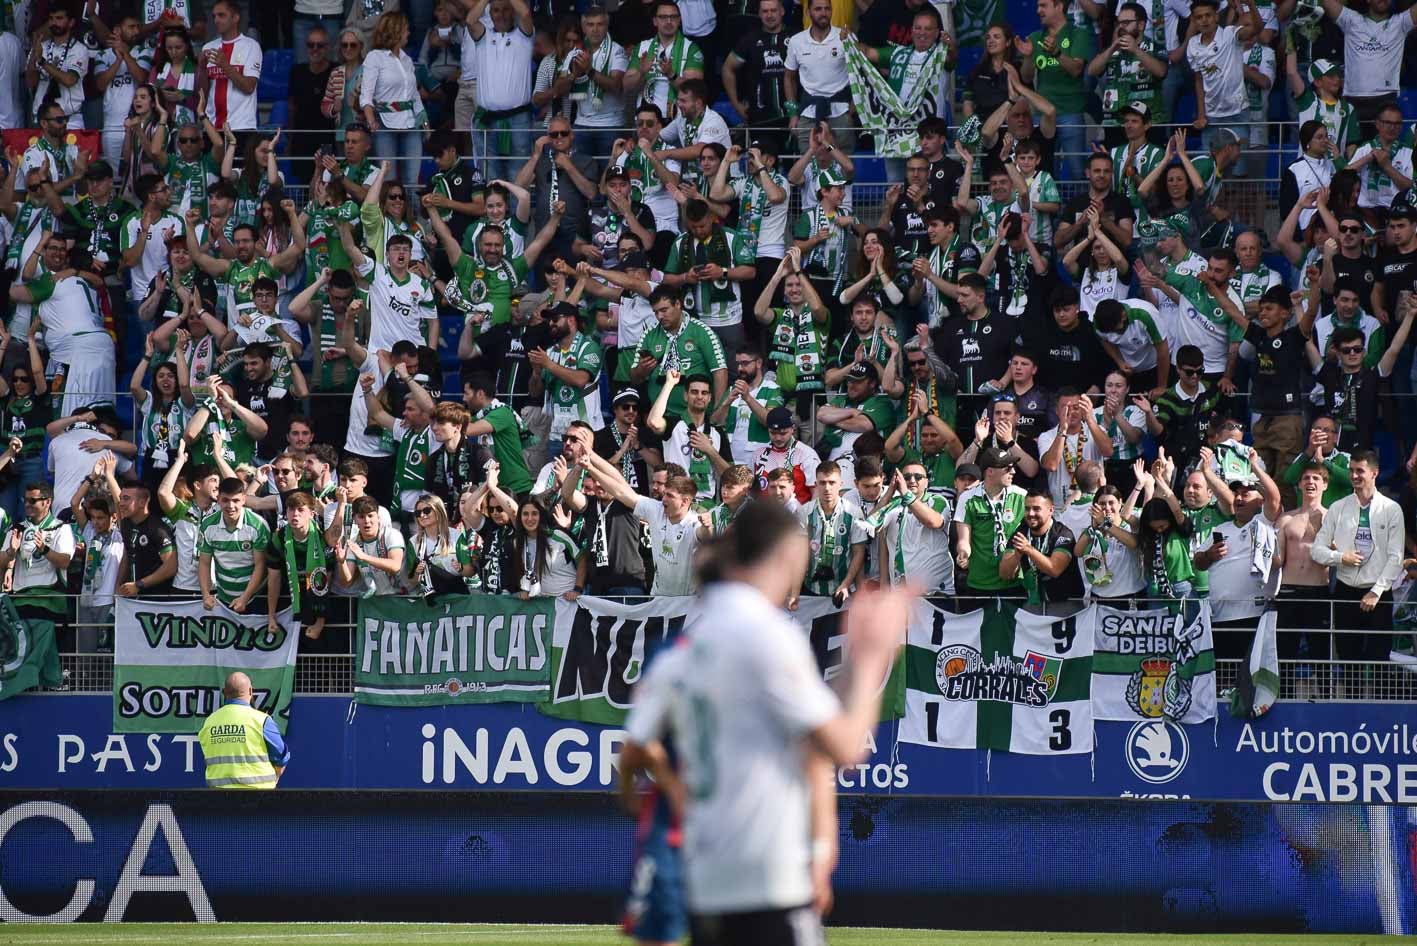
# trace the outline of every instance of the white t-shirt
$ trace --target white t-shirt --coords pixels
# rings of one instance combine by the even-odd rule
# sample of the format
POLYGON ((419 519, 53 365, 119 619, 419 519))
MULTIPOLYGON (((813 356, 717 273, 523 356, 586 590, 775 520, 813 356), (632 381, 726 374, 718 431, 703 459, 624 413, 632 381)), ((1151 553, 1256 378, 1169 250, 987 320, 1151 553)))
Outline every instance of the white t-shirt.
POLYGON ((661 131, 661 138, 671 146, 680 147, 694 144, 717 143, 727 148, 732 146, 728 127, 722 116, 707 106, 692 142, 686 140, 686 121, 682 112, 661 131))
MULTIPOLYGON (((206 114, 218 129, 228 127, 234 130, 254 130, 257 126, 257 89, 248 94, 242 92, 228 79, 225 72, 216 64, 207 65, 208 83, 206 114)), ((241 35, 229 42, 218 38, 204 44, 199 62, 206 64, 205 53, 212 50, 220 56, 225 51, 232 65, 239 70, 243 77, 260 79, 264 54, 261 45, 246 35, 241 35)))
POLYGON ((649 526, 655 572, 652 594, 656 596, 667 595, 689 595, 694 593, 693 559, 698 543, 698 519, 689 512, 677 523, 671 523, 666 516, 662 502, 648 497, 641 497, 636 503, 633 512, 649 526))
MULTIPOLYGON (((149 227, 147 240, 137 266, 130 268, 132 299, 140 302, 146 298, 152 278, 167 266, 168 256, 166 243, 170 236, 184 233, 184 223, 175 216, 165 215, 149 227)), ((120 233, 120 251, 128 249, 137 243, 142 223, 141 211, 134 211, 123 221, 120 233)))
MULTIPOLYGON (((15 525, 27 534, 22 536, 13 571, 12 590, 16 592, 30 588, 54 586, 60 579, 57 570, 46 556, 34 554, 35 543, 34 538, 38 531, 32 528, 33 524, 23 520, 15 525)), ((68 524, 56 522, 53 527, 41 530, 46 549, 73 556, 76 546, 72 529, 68 524)), ((10 547, 13 540, 8 534, 5 539, 6 547, 10 547)))
MULTIPOLYGON (((371 592, 375 595, 396 595, 404 592, 403 574, 393 575, 362 560, 354 559, 353 563, 357 571, 356 580, 352 588, 358 595, 371 592)), ((366 554, 378 558, 387 558, 393 549, 404 549, 406 544, 401 531, 382 524, 373 539, 363 540, 356 529, 351 540, 366 554)))
POLYGON ((115 521, 109 534, 101 538, 97 536, 91 521, 84 526, 83 533, 85 548, 84 579, 83 592, 78 600, 81 607, 111 607, 114 603, 114 595, 125 544, 115 521), (90 579, 89 570, 92 566, 96 568, 95 574, 90 579), (91 563, 90 558, 99 558, 98 563, 91 563))
POLYGON ((399 341, 407 340, 416 345, 425 344, 422 322, 437 318, 435 292, 430 281, 411 271, 401 282, 386 266, 366 257, 363 265, 357 267, 360 277, 370 280, 368 293, 371 322, 369 349, 389 351, 399 341))
POLYGON ((52 295, 38 306, 38 312, 45 329, 45 340, 49 346, 52 359, 65 364, 71 363, 75 349, 75 335, 103 331, 102 318, 95 290, 84 280, 76 275, 55 281, 52 295))
POLYGON ((1199 35, 1193 36, 1187 44, 1186 55, 1192 71, 1202 77, 1206 115, 1209 120, 1235 116, 1248 110, 1248 102, 1243 75, 1242 63, 1244 52, 1238 36, 1239 28, 1234 26, 1219 27, 1209 43, 1204 43, 1199 35))
MULTIPOLYGON (((812 37, 810 29, 795 34, 788 41, 785 69, 797 71, 801 88, 807 97, 831 97, 846 87, 849 80, 841 28, 832 27, 824 40, 819 42, 812 37)), ((839 117, 848 111, 848 102, 832 102, 829 113, 830 117, 839 117)), ((808 118, 822 118, 814 112, 808 118)))
MULTIPOLYGON (((611 308, 617 318, 617 336, 619 348, 633 350, 644 336, 657 322, 648 298, 625 292, 618 303, 611 303, 611 308)), ((660 282, 648 279, 652 291, 658 288, 660 282)))
POLYGON ((91 474, 98 459, 105 456, 114 456, 117 460, 117 471, 120 476, 132 468, 132 462, 126 457, 105 451, 96 454, 87 452, 79 445, 89 439, 105 441, 113 439, 101 431, 82 425, 73 427, 49 441, 47 468, 53 476, 54 499, 52 509, 69 509, 73 497, 82 484, 84 479, 91 474))
MULTIPOLYGON (((1087 553, 1077 553, 1076 558, 1086 593, 1094 599, 1129 598, 1144 591, 1145 580, 1138 550, 1132 549, 1111 536, 1104 536, 1105 547, 1090 545, 1087 553), (1102 584, 1093 584, 1093 576, 1107 579, 1102 584), (1091 566, 1095 558, 1103 565, 1094 571, 1091 566)), ((1086 529, 1075 531, 1075 535, 1080 541, 1086 529)), ((1122 525, 1126 531, 1133 531, 1128 526, 1122 525)))
POLYGON ((482 38, 476 42, 478 61, 478 82, 477 97, 479 106, 490 111, 501 111, 526 106, 531 100, 533 85, 532 59, 533 39, 515 26, 508 33, 499 33, 489 27, 485 28, 482 38))
MULTIPOLYGON (((784 176, 773 170, 769 176, 789 195, 782 202, 775 204, 768 199, 765 189, 762 198, 764 203, 762 219, 759 229, 756 254, 760 258, 782 259, 785 255, 791 186, 784 176)), ((744 192, 753 182, 745 177, 738 176, 731 179, 730 184, 741 203, 744 192)), ((740 215, 739 226, 740 232, 747 233, 747 229, 740 215)))
POLYGON ((714 32, 716 25, 716 12, 712 0, 684 0, 679 6, 681 13, 681 30, 687 36, 699 41, 707 38, 714 32))
MULTIPOLYGON (((83 128, 83 120, 81 110, 85 99, 84 80, 89 71, 90 51, 75 30, 68 41, 61 42, 46 38, 41 45, 40 57, 61 71, 75 73, 81 80, 67 87, 58 82, 55 100, 69 119, 69 128, 83 128)), ((33 99, 36 117, 41 104, 51 93, 51 84, 57 84, 47 71, 40 68, 38 84, 35 89, 33 99)))
POLYGON ((0 36, 0 128, 14 129, 25 127, 27 123, 23 114, 20 95, 21 77, 26 57, 22 43, 13 32, 2 32, 0 36))
POLYGON ((1345 6, 1335 21, 1344 35, 1344 95, 1352 97, 1370 97, 1398 91, 1406 36, 1414 27, 1408 11, 1396 12, 1385 20, 1376 21, 1345 6))
MULTIPOLYGON (((125 62, 118 68, 103 95, 103 128, 115 130, 122 129, 125 120, 129 115, 136 87, 135 78, 125 62)), ((107 71, 118 57, 112 49, 103 49, 98 52, 93 68, 96 75, 107 71)), ((147 71, 151 70, 153 54, 151 47, 144 45, 131 50, 133 59, 147 71)))
MULTIPOLYGON (((657 231, 680 232, 678 205, 671 194, 664 186, 653 170, 647 169, 642 183, 641 201, 654 214, 657 231)), ((665 169, 672 174, 680 174, 681 163, 675 159, 659 158, 665 169)), ((636 169, 629 164, 630 153, 626 152, 617 159, 616 165, 633 171, 636 169)))
POLYGON ((930 529, 913 513, 899 504, 882 518, 878 534, 884 537, 883 566, 885 575, 891 584, 899 584, 907 580, 919 584, 926 593, 954 594, 954 566, 949 543, 949 524, 955 516, 948 499, 940 493, 927 493, 921 500, 942 516, 944 520, 938 528, 930 529), (905 567, 902 573, 897 566, 902 559, 905 567))
MULTIPOLYGON (((1358 194, 1359 207, 1385 209, 1390 207, 1398 192, 1398 188, 1391 178, 1373 161, 1368 161, 1359 169, 1360 187, 1358 194)), ((1413 175, 1413 149, 1400 143, 1390 157, 1393 169, 1410 179, 1413 175)), ((1349 163, 1355 163, 1375 150, 1371 140, 1357 149, 1349 163)))
POLYGON ((685 816, 683 854, 689 907, 694 913, 726 913, 798 907, 811 901, 810 858, 810 791, 805 769, 807 735, 840 714, 840 703, 822 680, 806 636, 780 611, 749 586, 723 583, 707 590, 697 613, 714 615, 713 624, 691 625, 683 643, 654 660, 639 688, 626 724, 629 739, 643 744, 673 733, 692 802, 685 816))
MULTIPOLYGON (((598 94, 595 87, 587 91, 587 97, 579 101, 574 123, 576 127, 611 128, 619 127, 623 123, 624 107, 623 98, 600 89, 598 94)), ((597 72, 609 74, 626 71, 628 67, 628 57, 623 47, 608 36, 609 49, 599 48, 591 54, 591 63, 597 72)))
MULTIPOLYGON (((1050 493, 1056 508, 1063 508, 1072 487, 1072 475, 1068 469, 1068 459, 1073 459, 1073 469, 1084 460, 1101 462, 1104 458, 1098 442, 1085 423, 1079 433, 1066 435, 1067 439, 1064 448, 1065 458, 1061 460, 1057 469, 1047 473, 1050 493), (1079 450, 1083 456, 1078 459, 1079 450)), ((1052 447, 1058 436, 1058 427, 1054 426, 1040 434, 1036 440, 1040 458, 1052 447)))
POLYGON ((1120 279, 1116 268, 1098 271, 1088 267, 1081 276, 1078 283, 1080 302, 1080 308, 1090 317, 1095 313, 1098 303, 1110 299, 1122 300, 1127 298, 1129 287, 1127 281, 1120 279))
POLYGON ((1256 618, 1264 612, 1265 599, 1279 573, 1271 567, 1276 541, 1276 525, 1265 517, 1262 511, 1243 526, 1230 519, 1216 526, 1212 534, 1224 540, 1228 549, 1225 557, 1212 564, 1208 572, 1213 621, 1221 621, 1256 618))
MULTIPOLYGON (((344 449, 349 452, 365 457, 385 457, 391 455, 391 451, 382 447, 380 434, 372 435, 365 433, 369 418, 362 387, 357 386, 351 397, 351 407, 344 449)), ((365 360, 359 367, 360 373, 374 375, 373 392, 377 394, 385 384, 379 365, 375 348, 371 343, 365 360)))

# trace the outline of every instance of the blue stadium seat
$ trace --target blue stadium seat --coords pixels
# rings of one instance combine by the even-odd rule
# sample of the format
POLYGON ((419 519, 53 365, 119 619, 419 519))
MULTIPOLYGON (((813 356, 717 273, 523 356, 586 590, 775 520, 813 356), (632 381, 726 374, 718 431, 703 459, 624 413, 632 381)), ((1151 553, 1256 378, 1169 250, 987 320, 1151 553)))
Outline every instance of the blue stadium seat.
POLYGON ((736 127, 742 124, 742 119, 736 111, 728 101, 726 97, 722 97, 711 105, 713 110, 719 114, 725 121, 730 128, 736 127))
POLYGON ((872 156, 856 157, 854 161, 855 171, 853 184, 878 184, 885 183, 887 178, 885 159, 880 157, 872 156))
POLYGON ((262 70, 257 89, 258 103, 273 103, 287 100, 289 96, 289 76, 294 63, 292 49, 269 49, 264 52, 262 70))
MULTIPOLYGON (((287 97, 283 96, 271 102, 266 126, 271 129, 284 128, 289 122, 289 102, 287 97)), ((277 144, 277 153, 285 153, 288 149, 288 138, 283 137, 277 144)))
POLYGON ((1397 103, 1402 110, 1403 116, 1410 120, 1417 116, 1417 88, 1403 88, 1398 92, 1397 103))

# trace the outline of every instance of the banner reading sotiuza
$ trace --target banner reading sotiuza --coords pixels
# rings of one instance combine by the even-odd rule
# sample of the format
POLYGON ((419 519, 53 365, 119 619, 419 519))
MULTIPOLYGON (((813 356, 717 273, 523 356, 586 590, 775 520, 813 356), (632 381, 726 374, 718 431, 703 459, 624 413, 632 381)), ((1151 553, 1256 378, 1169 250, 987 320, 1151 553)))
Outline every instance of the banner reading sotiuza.
POLYGON ((205 610, 201 601, 161 602, 118 598, 115 627, 113 726, 115 732, 190 733, 221 704, 221 690, 228 674, 239 669, 251 677, 255 707, 271 715, 283 732, 287 726, 300 630, 288 609, 278 616, 279 629, 270 628, 265 614, 237 614, 219 603, 213 611, 205 610))
POLYGON ((549 696, 550 658, 556 599, 544 598, 521 601, 510 596, 449 596, 434 605, 410 598, 374 597, 360 600, 353 685, 357 702, 396 706, 424 706, 456 703, 541 702, 549 696))

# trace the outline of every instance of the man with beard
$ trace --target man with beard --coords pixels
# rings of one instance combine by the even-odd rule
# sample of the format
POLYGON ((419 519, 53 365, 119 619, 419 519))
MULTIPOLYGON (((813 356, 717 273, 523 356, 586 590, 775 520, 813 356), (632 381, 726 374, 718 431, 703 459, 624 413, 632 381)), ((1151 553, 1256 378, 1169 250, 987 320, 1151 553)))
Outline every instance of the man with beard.
POLYGON ((1087 169, 1088 190, 1064 204, 1057 218, 1053 244, 1057 248, 1067 248, 1079 238, 1086 235, 1089 222, 1088 210, 1095 208, 1097 224, 1117 247, 1125 251, 1133 244, 1135 213, 1129 201, 1114 189, 1114 159, 1098 151, 1088 158, 1087 169))
POLYGON ((595 159, 588 153, 574 151, 571 124, 565 116, 558 116, 550 119, 547 134, 537 141, 535 148, 516 176, 515 184, 533 191, 535 201, 534 218, 541 228, 547 226, 554 216, 557 226, 553 232, 552 245, 558 254, 568 255, 590 204, 597 194, 595 159))
POLYGON ((666 411, 670 396, 681 380, 678 370, 666 372, 666 383, 656 398, 647 419, 647 427, 662 438, 665 460, 683 465, 697 490, 696 499, 711 500, 717 493, 718 476, 732 464, 732 452, 728 439, 722 431, 712 425, 707 415, 711 401, 712 381, 703 375, 690 376, 684 380, 684 409, 681 415, 669 415, 666 411))
POLYGON ((999 561, 1000 579, 1021 578, 1029 605, 1043 608, 1045 613, 1065 613, 1069 602, 1080 602, 1083 592, 1080 572, 1073 562, 1075 537, 1071 529, 1054 518, 1054 502, 1046 491, 1034 490, 1025 496, 1023 522, 1010 537, 1007 549, 999 561))
POLYGON ((783 78, 789 33, 784 29, 784 0, 758 0, 757 9, 760 29, 731 33, 739 38, 734 48, 725 59, 721 75, 722 85, 733 108, 761 141, 764 154, 780 154, 786 141, 787 112, 783 78), (743 70, 743 80, 740 93, 739 70, 743 70))
POLYGON ((905 161, 905 184, 893 184, 888 188, 877 227, 890 230, 896 249, 909 258, 916 258, 927 252, 931 242, 928 232, 928 217, 934 211, 949 206, 953 195, 948 195, 943 202, 936 201, 929 183, 930 162, 922 153, 916 153, 905 161))
POLYGON ((673 242, 665 268, 664 285, 684 290, 686 307, 717 335, 725 354, 731 356, 744 346, 740 284, 756 278, 756 256, 738 231, 722 227, 706 202, 691 199, 685 204, 684 213, 687 231, 673 242))
POLYGON ((67 128, 82 129, 84 125, 82 111, 85 98, 83 79, 89 73, 90 53, 88 46, 75 33, 76 19, 68 7, 62 4, 54 4, 48 13, 48 37, 32 45, 25 69, 25 80, 33 94, 37 124, 45 124, 46 107, 52 104, 58 109, 51 121, 67 128))
POLYGON ((1278 578, 1273 562, 1277 539, 1276 524, 1283 510, 1278 485, 1257 465, 1254 469, 1259 484, 1237 481, 1230 482, 1233 509, 1231 517, 1217 524, 1211 533, 1211 545, 1193 553, 1193 563, 1197 570, 1206 570, 1212 610, 1215 653, 1218 658, 1243 658, 1248 652, 1249 638, 1275 589, 1273 580, 1278 578))
POLYGON ((1035 439, 1018 431, 1019 410, 1013 395, 999 393, 991 398, 988 409, 979 416, 974 425, 974 438, 957 459, 959 465, 978 463, 982 453, 990 449, 1002 451, 1016 468, 1024 483, 1030 483, 1041 471, 1038 445, 1035 439))
MULTIPOLYGON (((686 314, 680 291, 665 284, 655 289, 649 298, 658 324, 650 329, 641 340, 634 353, 634 365, 630 371, 631 381, 637 385, 647 385, 648 394, 656 399, 670 370, 675 370, 682 376, 704 374, 712 377, 714 401, 724 398, 727 388, 727 369, 723 349, 716 334, 704 323, 686 314)), ((670 399, 667 405, 667 413, 683 413, 685 397, 680 393, 670 399)))
POLYGON ((1140 113, 1149 119, 1152 114, 1166 116, 1162 87, 1169 68, 1168 49, 1158 49, 1147 29, 1148 14, 1143 3, 1121 4, 1117 12, 1112 42, 1091 59, 1085 71, 1097 80, 1097 91, 1102 103, 1105 147, 1114 147, 1122 137, 1122 125, 1127 114, 1126 109, 1136 102, 1147 111, 1140 113))
POLYGON ((549 452, 553 457, 559 454, 563 435, 573 421, 584 422, 594 431, 604 424, 600 405, 601 348, 593 339, 579 331, 577 325, 578 310, 574 303, 563 301, 556 304, 550 312, 549 339, 553 344, 549 349, 533 348, 527 355, 529 364, 540 372, 531 377, 531 393, 544 389, 544 408, 551 417, 549 452))
POLYGON ((729 433, 732 456, 742 458, 748 458, 756 455, 769 441, 766 423, 769 411, 784 404, 782 392, 775 381, 764 376, 762 355, 756 351, 745 349, 736 355, 735 364, 737 376, 728 396, 713 412, 711 420, 729 433))
POLYGON ((567 475, 562 484, 562 501, 577 514, 583 515, 585 540, 578 565, 578 592, 598 596, 643 596, 648 590, 646 563, 643 553, 643 525, 632 509, 621 503, 592 476, 567 475))
POLYGON ((591 205, 589 212, 580 218, 580 229, 572 247, 572 253, 596 266, 612 269, 618 268, 620 259, 619 238, 623 232, 633 233, 646 251, 653 248, 656 235, 656 223, 652 209, 634 198, 631 180, 623 166, 611 165, 605 172, 602 183, 603 197, 591 205))
POLYGON ((983 471, 983 480, 959 496, 954 510, 956 563, 966 574, 966 587, 960 594, 980 598, 1017 597, 1023 588, 1017 574, 1005 578, 1000 566, 1009 548, 1010 539, 1024 520, 1026 491, 1013 484, 1014 463, 1004 451, 992 447, 981 454, 979 464, 983 471))
POLYGON ((556 234, 565 210, 565 203, 557 202, 552 208, 551 216, 519 256, 506 254, 506 237, 501 229, 486 226, 478 237, 479 260, 464 252, 456 237, 437 214, 429 219, 454 271, 454 278, 444 283, 440 281, 434 283, 449 304, 466 314, 466 320, 477 324, 479 332, 511 321, 511 302, 514 291, 521 284, 556 234))
POLYGON ((624 388, 612 398, 612 421, 596 433, 593 442, 594 451, 619 470, 629 486, 648 496, 651 483, 650 468, 663 462, 660 452, 640 444, 640 394, 633 388, 624 388))

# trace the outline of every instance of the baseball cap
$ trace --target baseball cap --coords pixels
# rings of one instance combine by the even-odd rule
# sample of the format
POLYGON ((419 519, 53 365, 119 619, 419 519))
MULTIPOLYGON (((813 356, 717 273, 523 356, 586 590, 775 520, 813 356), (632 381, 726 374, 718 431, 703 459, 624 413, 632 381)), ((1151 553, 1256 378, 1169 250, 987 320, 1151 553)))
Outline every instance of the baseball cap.
POLYGON ((623 255, 621 259, 621 269, 631 268, 648 269, 649 265, 644 253, 638 250, 633 250, 623 255))
POLYGON ((1015 462, 1008 456, 1007 452, 996 447, 991 447, 980 452, 977 465, 983 469, 1004 469, 1011 468, 1015 462))
POLYGON ((561 301, 552 306, 548 314, 548 318, 552 320, 563 318, 577 318, 579 314, 579 309, 575 304, 568 301, 561 301))
POLYGON ((833 186, 843 186, 847 183, 844 177, 834 166, 822 171, 818 177, 818 191, 833 186))
POLYGON ((518 307, 518 313, 524 319, 529 319, 544 307, 551 297, 551 293, 547 292, 527 293, 521 297, 518 307))
POLYGON ((616 179, 629 179, 628 173, 624 167, 619 165, 612 165, 607 171, 605 177, 606 182, 616 179))
POLYGON ((638 404, 641 400, 638 390, 632 387, 626 387, 614 395, 612 399, 612 405, 618 406, 623 403, 627 403, 632 402, 638 404))
POLYGON ((982 255, 976 246, 971 242, 965 245, 958 253, 956 261, 957 272, 961 275, 971 272, 977 272, 982 262, 982 255))
POLYGON ((779 406, 774 408, 768 412, 766 426, 771 430, 778 430, 794 428, 795 424, 791 412, 788 408, 779 406))
POLYGON ((1149 107, 1145 102, 1135 101, 1119 107, 1117 113, 1119 117, 1128 113, 1133 113, 1148 121, 1152 120, 1149 107))
POLYGON ((1311 64, 1310 73, 1311 79, 1315 79, 1335 74, 1342 74, 1344 70, 1343 64, 1326 59, 1318 59, 1311 64))
MULTIPOLYGON (((1213 130, 1210 151, 1215 152, 1230 145, 1241 146, 1241 140, 1233 128, 1225 127, 1219 127, 1213 130)), ((1209 0, 1197 0, 1197 3, 1211 2, 1209 0)))
POLYGON ((1258 489, 1256 481, 1249 479, 1237 479, 1229 481, 1227 485, 1232 493, 1243 490, 1258 489))
POLYGON ((867 380, 878 381, 879 377, 876 369, 874 365, 864 362, 855 362, 847 371, 847 376, 849 380, 867 380))
POLYGON ((1400 197, 1394 201, 1389 211, 1387 220, 1402 220, 1417 221, 1417 207, 1414 207, 1405 200, 1400 197))
POLYGON ((1275 285, 1266 290, 1259 299, 1259 303, 1268 303, 1279 306, 1287 310, 1292 308, 1292 300, 1289 291, 1281 285, 1275 285))
POLYGON ((955 474, 955 478, 967 477, 977 480, 982 478, 982 473, 978 465, 973 463, 965 463, 956 467, 955 474))

